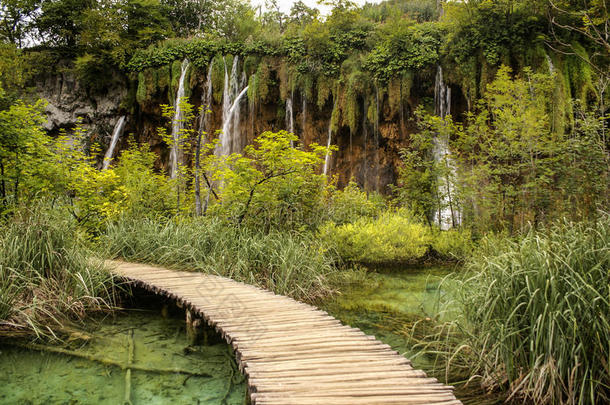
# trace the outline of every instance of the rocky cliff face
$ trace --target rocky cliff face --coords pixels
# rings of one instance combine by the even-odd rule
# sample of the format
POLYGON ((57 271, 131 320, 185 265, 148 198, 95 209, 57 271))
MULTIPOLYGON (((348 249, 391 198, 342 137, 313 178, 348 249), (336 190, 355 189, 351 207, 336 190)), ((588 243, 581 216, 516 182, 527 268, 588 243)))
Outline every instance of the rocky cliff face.
POLYGON ((67 69, 60 69, 58 73, 41 78, 36 84, 36 92, 38 97, 47 100, 48 104, 46 108, 47 120, 45 128, 50 134, 57 134, 62 131, 71 132, 78 125, 90 134, 92 140, 97 141, 106 146, 110 141, 110 136, 118 118, 125 113, 125 103, 128 93, 128 84, 127 79, 118 73, 112 74, 112 80, 106 83, 101 91, 92 92, 82 84, 74 73, 67 69))
MULTIPOLYGON (((160 105, 165 104, 172 98, 167 89, 142 102, 128 101, 134 99, 129 90, 135 88, 135 84, 119 73, 112 74, 113 80, 105 84, 102 91, 92 92, 83 86, 73 73, 66 72, 48 77, 37 85, 39 96, 48 100, 46 129, 52 134, 73 130, 78 123, 90 134, 91 140, 100 143, 103 151, 108 146, 114 126, 122 115, 127 115, 127 123, 124 134, 118 144, 115 156, 120 154, 120 150, 126 147, 129 139, 147 143, 159 157, 157 166, 166 171, 169 159, 169 149, 158 134, 158 128, 164 126, 171 132, 171 122, 162 117, 160 105)), ((409 134, 416 130, 413 112, 420 103, 429 103, 434 95, 434 80, 415 86, 408 100, 393 106, 388 94, 381 92, 373 108, 378 110, 379 120, 362 119, 367 116, 364 100, 359 100, 359 124, 354 131, 341 122, 332 134, 332 143, 340 149, 330 158, 329 175, 337 177, 337 183, 341 188, 352 179, 369 191, 389 192, 388 185, 396 183, 398 168, 400 164, 399 151, 409 144, 409 134)), ((322 109, 306 99, 303 103, 303 96, 297 92, 293 97, 293 113, 294 131, 303 145, 315 142, 326 146, 333 107, 330 99, 322 109)), ((285 104, 279 97, 277 102, 254 104, 245 99, 241 104, 240 132, 242 145, 251 143, 258 134, 268 130, 275 131, 286 129, 285 104)), ((212 105, 209 133, 222 129, 222 101, 215 100, 212 105)), ((190 80, 189 102, 199 107, 204 86, 203 81, 190 80)), ((454 98, 451 111, 459 112, 462 105, 459 96, 454 98)), ((187 151, 185 158, 188 165, 190 157, 187 151)), ((194 126, 200 125, 198 117, 194 126)), ((458 88, 452 93, 459 94, 458 88)))

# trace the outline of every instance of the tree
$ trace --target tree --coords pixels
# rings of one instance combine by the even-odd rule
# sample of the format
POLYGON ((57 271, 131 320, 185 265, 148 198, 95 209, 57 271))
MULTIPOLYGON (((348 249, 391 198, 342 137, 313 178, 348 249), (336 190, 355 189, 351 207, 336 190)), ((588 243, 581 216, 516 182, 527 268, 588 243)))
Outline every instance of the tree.
POLYGON ((246 147, 243 154, 234 154, 227 157, 211 156, 206 163, 207 171, 213 173, 213 178, 220 186, 220 203, 211 208, 216 212, 231 219, 236 224, 253 226, 259 229, 311 227, 317 223, 322 205, 322 193, 324 182, 324 176, 317 173, 323 161, 327 148, 311 143, 309 151, 289 146, 291 142, 297 141, 297 136, 284 131, 278 133, 266 132, 257 137, 254 144, 246 147))
POLYGON ((284 31, 285 26, 285 22, 287 17, 281 10, 277 0, 265 0, 265 7, 267 11, 264 13, 262 18, 264 25, 271 26, 277 26, 277 29, 280 33, 284 31))
POLYGON ((292 6, 290 10, 290 22, 298 25, 302 27, 312 22, 318 18, 320 13, 318 9, 309 7, 301 1, 296 1, 292 6))
POLYGON ((576 34, 591 42, 596 49, 587 61, 606 81, 610 80, 610 12, 605 0, 594 0, 590 1, 578 0, 549 0, 551 7, 549 15, 553 30, 553 42, 548 43, 562 52, 568 52, 578 57, 579 53, 574 48, 573 41, 567 33, 576 34))
POLYGON ((0 111, 0 203, 3 209, 20 202, 22 197, 29 197, 47 188, 48 184, 38 178, 37 174, 44 170, 45 164, 50 153, 48 148, 46 135, 42 129, 45 118, 43 111, 45 103, 27 104, 20 102, 4 111, 0 111))
POLYGON ((43 41, 51 45, 58 46, 64 46, 68 48, 75 48, 79 41, 83 28, 83 13, 96 6, 96 0, 42 0, 41 7, 41 13, 36 20, 36 27, 43 41))
POLYGON ((0 3, 0 39, 14 44, 20 48, 27 45, 33 33, 33 21, 36 17, 39 11, 40 4, 40 0, 2 0, 0 3))

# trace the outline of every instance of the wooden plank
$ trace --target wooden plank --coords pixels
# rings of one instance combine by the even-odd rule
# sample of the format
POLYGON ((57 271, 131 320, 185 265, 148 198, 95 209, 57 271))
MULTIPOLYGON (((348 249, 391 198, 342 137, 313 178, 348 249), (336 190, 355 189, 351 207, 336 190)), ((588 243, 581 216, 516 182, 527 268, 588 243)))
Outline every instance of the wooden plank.
POLYGON ((456 405, 462 403, 454 398, 452 387, 445 386, 433 378, 428 378, 423 371, 414 369, 409 361, 385 344, 355 328, 344 325, 324 311, 256 287, 224 278, 217 275, 168 270, 152 266, 110 261, 114 273, 128 282, 177 301, 201 316, 233 346, 239 366, 248 379, 249 391, 253 405, 328 405, 423 404, 456 405))

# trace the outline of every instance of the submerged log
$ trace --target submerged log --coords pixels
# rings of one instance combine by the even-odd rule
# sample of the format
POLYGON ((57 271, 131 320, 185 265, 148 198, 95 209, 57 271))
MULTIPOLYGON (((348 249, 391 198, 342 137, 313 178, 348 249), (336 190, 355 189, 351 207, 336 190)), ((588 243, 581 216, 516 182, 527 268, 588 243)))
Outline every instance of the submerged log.
POLYGON ((135 364, 128 365, 111 359, 100 357, 66 349, 39 344, 29 343, 23 343, 9 342, 10 345, 27 349, 58 354, 80 358, 90 361, 100 363, 105 365, 117 367, 123 370, 131 369, 131 370, 165 374, 181 374, 195 377, 212 378, 213 376, 207 373, 196 372, 174 368, 155 368, 147 367, 135 364))

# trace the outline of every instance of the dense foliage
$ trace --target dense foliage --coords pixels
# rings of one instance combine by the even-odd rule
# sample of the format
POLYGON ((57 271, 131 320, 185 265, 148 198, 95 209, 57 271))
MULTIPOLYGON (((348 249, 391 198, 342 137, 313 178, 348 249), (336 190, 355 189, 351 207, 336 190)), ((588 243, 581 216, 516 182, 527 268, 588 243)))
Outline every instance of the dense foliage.
POLYGON ((470 278, 462 283, 463 320, 447 326, 430 343, 436 356, 444 352, 450 369, 462 358, 467 377, 479 375, 485 388, 507 390, 511 398, 542 403, 600 403, 608 401, 608 265, 610 185, 608 121, 610 57, 608 11, 603 1, 559 0, 440 1, 432 0, 393 0, 360 8, 345 0, 337 0, 326 18, 299 1, 284 15, 275 0, 257 12, 243 0, 0 0, 0 329, 49 333, 88 311, 111 307, 115 297, 114 280, 92 256, 120 258, 224 275, 312 303, 334 293, 336 280, 367 276, 365 270, 337 275, 348 266, 404 265, 426 261, 467 261, 470 278), (390 196, 383 196, 352 181, 343 189, 320 172, 337 148, 302 144, 296 135, 283 131, 264 131, 238 153, 220 154, 218 139, 204 123, 215 112, 190 104, 210 74, 212 105, 225 101, 227 69, 237 59, 247 90, 249 112, 253 118, 263 106, 277 108, 277 121, 283 119, 296 94, 328 122, 331 135, 349 136, 350 154, 355 133, 379 151, 401 145, 401 166, 390 196), (88 98, 104 93, 112 79, 119 76, 129 89, 119 108, 137 117, 154 110, 160 149, 174 149, 185 158, 167 173, 149 145, 132 142, 102 171, 100 147, 80 124, 52 134, 45 130, 45 104, 30 89, 50 74, 75 73, 88 98), (441 232, 436 221, 449 209, 453 229, 441 232), (184 99, 175 101, 182 67, 188 84, 184 99), (453 90, 454 103, 440 107, 443 91, 453 90))
MULTIPOLYGON (((576 223, 566 222, 541 232, 530 232, 518 241, 494 238, 486 239, 468 266, 472 276, 464 281, 460 289, 461 303, 465 315, 459 329, 467 333, 458 351, 469 356, 465 367, 476 369, 468 371, 481 376, 486 386, 508 389, 509 396, 541 404, 552 403, 605 403, 610 399, 608 366, 610 331, 610 293, 608 279, 610 264, 610 222, 608 216, 603 216, 597 223, 576 223)), ((449 356, 461 357, 455 352, 449 356)))
POLYGON ((91 257, 91 251, 87 247, 86 239, 76 223, 58 210, 53 210, 42 204, 27 210, 22 210, 9 220, 3 220, 0 224, 2 231, 0 235, 0 329, 1 333, 26 333, 31 330, 38 336, 52 336, 69 322, 74 322, 83 318, 90 311, 111 309, 115 302, 114 277, 108 273, 101 261, 91 257))

